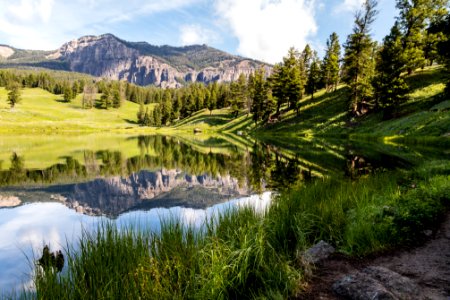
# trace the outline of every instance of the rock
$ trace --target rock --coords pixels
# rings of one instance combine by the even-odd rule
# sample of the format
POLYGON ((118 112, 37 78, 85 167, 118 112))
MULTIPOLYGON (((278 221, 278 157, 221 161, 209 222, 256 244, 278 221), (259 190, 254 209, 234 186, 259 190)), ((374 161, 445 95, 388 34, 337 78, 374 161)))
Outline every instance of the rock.
POLYGON ((17 197, 13 196, 1 196, 0 194, 0 207, 13 207, 17 206, 21 204, 21 200, 17 197))
POLYGON ((316 264, 324 260, 329 257, 329 256, 335 252, 335 248, 326 242, 322 240, 321 241, 309 249, 305 251, 304 256, 305 260, 309 263, 316 264))
POLYGON ((181 86, 185 82, 200 82, 205 83, 216 82, 227 82, 236 81, 242 73, 247 77, 263 66, 269 75, 272 68, 266 64, 226 53, 204 45, 196 45, 183 47, 155 46, 145 43, 126 42, 110 34, 98 36, 86 36, 66 43, 55 52, 45 57, 51 61, 62 61, 66 63, 70 71, 82 72, 95 76, 108 78, 114 80, 123 80, 143 86, 151 84, 165 88, 181 86), (215 57, 209 62, 208 57, 215 57))
POLYGON ((332 288, 335 293, 343 297, 356 300, 392 299, 405 300, 416 300, 423 299, 420 293, 420 289, 412 280, 384 267, 376 266, 371 266, 359 271, 355 272, 345 276, 333 284, 332 288))
POLYGON ((346 298, 354 300, 396 300, 397 298, 391 293, 380 283, 366 274, 360 272, 356 272, 349 275, 347 275, 335 283, 334 283, 332 287, 334 292, 339 295, 346 298))
POLYGON ((397 273, 387 268, 379 266, 371 266, 364 269, 363 272, 379 282, 384 286, 393 294, 399 299, 420 299, 418 297, 420 289, 412 280, 397 273))

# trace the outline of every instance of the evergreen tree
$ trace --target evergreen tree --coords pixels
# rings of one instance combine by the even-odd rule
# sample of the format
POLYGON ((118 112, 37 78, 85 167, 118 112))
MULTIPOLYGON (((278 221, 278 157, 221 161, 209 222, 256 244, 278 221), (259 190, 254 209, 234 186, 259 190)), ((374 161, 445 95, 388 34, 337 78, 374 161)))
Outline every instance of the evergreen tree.
POLYGON ((389 118, 391 115, 393 110, 403 101, 408 90, 408 86, 407 85, 401 76, 401 74, 405 69, 405 62, 402 54, 403 50, 402 41, 402 35, 398 23, 396 23, 392 28, 390 34, 384 38, 383 45, 378 54, 376 70, 377 74, 374 80, 375 96, 376 104, 380 106, 383 109, 385 118, 389 118))
POLYGON ((163 125, 165 125, 172 120, 172 96, 170 91, 166 89, 163 95, 162 105, 161 112, 161 121, 163 125))
POLYGON ((402 43, 403 49, 403 53, 406 58, 406 69, 410 75, 415 69, 426 66, 425 50, 427 49, 427 38, 429 43, 428 48, 428 56, 432 55, 432 43, 434 45, 436 36, 431 35, 427 37, 426 29, 427 23, 431 22, 433 18, 438 18, 444 15, 446 11, 445 7, 449 4, 447 0, 396 0, 396 6, 400 11, 398 19, 400 29, 403 35, 402 43))
POLYGON ((63 98, 65 102, 71 102, 71 100, 75 98, 74 96, 72 86, 71 88, 69 84, 66 84, 64 88, 64 91, 63 98))
POLYGON ((338 35, 334 32, 332 33, 327 41, 327 46, 323 62, 322 74, 327 93, 334 89, 335 91, 339 82, 340 61, 341 51, 341 47, 340 47, 338 35))
POLYGON ((247 90, 247 81, 245 76, 242 72, 238 78, 237 82, 232 82, 230 86, 231 92, 231 109, 236 118, 240 110, 244 108, 247 103, 247 99, 248 95, 247 90))
POLYGON ((112 92, 112 107, 118 109, 116 108, 120 108, 122 103, 122 98, 120 92, 118 88, 114 88, 112 92))
POLYGON ((107 109, 112 106, 112 97, 111 92, 109 87, 105 86, 103 89, 101 98, 100 99, 100 107, 104 109, 107 109))
POLYGON ((448 14, 445 19, 440 21, 433 24, 434 32, 441 32, 446 38, 441 40, 438 44, 437 48, 439 56, 438 55, 438 60, 445 65, 447 76, 447 82, 445 90, 445 94, 450 98, 450 14, 448 14))
POLYGON ((358 11, 355 16, 355 24, 353 29, 353 33, 348 36, 345 46, 345 50, 343 70, 344 80, 350 87, 351 91, 350 105, 352 113, 359 114, 362 104, 369 101, 373 95, 373 89, 371 84, 374 73, 374 51, 375 45, 370 36, 370 26, 374 21, 377 14, 376 8, 377 4, 377 0, 365 0, 362 10, 358 11))
POLYGON ((153 122, 152 122, 154 126, 159 127, 162 125, 161 118, 162 113, 161 110, 161 105, 159 104, 154 107, 152 116, 153 118, 153 122))
POLYGON ((308 74, 308 78, 306 88, 306 92, 311 95, 311 99, 315 98, 314 97, 314 93, 318 90, 320 84, 321 78, 321 64, 320 60, 316 51, 313 51, 313 53, 311 57, 311 60, 308 74))
POLYGON ((250 79, 252 80, 251 83, 250 95, 249 96, 252 100, 251 112, 253 113, 253 119, 255 123, 262 120, 267 119, 274 109, 274 105, 272 100, 269 94, 269 86, 265 78, 265 73, 264 69, 258 69, 250 79))
POLYGON ((9 104, 11 108, 14 108, 16 104, 20 102, 21 100, 21 92, 20 88, 21 88, 20 84, 18 82, 12 81, 6 86, 6 88, 8 91, 7 103, 9 104))
POLYGON ((144 125, 144 117, 146 112, 144 110, 144 105, 142 101, 139 106, 139 111, 138 109, 137 116, 138 124, 143 125, 144 125))
POLYGON ((74 81, 72 87, 72 94, 74 95, 74 99, 76 97, 80 90, 80 83, 78 81, 74 81))
POLYGON ((173 107, 173 119, 176 120, 180 118, 180 114, 183 103, 182 102, 182 96, 180 91, 177 91, 175 97, 175 99, 173 107))
POLYGON ((151 126, 153 125, 153 121, 150 113, 148 109, 148 107, 147 107, 145 112, 143 116, 142 123, 143 126, 151 126))
POLYGON ((304 88, 301 76, 298 58, 298 54, 293 47, 289 51, 287 56, 283 58, 283 63, 279 65, 275 65, 271 78, 273 96, 276 98, 277 104, 277 113, 278 115, 282 104, 288 103, 289 108, 297 108, 298 101, 302 98, 303 88, 304 88))

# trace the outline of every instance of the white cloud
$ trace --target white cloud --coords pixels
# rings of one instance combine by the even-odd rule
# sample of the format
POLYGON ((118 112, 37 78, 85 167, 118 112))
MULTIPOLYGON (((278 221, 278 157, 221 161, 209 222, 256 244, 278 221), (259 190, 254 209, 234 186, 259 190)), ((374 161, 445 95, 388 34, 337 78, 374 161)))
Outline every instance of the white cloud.
POLYGON ((335 7, 334 12, 335 13, 350 12, 354 12, 360 9, 362 6, 365 0, 343 0, 345 1, 335 7))
POLYGON ((54 0, 21 0, 18 4, 14 3, 7 6, 4 13, 6 18, 15 21, 28 23, 38 21, 47 22, 51 16, 54 3, 54 0))
POLYGON ((93 34, 99 34, 109 32, 117 22, 131 21, 136 17, 149 16, 159 13, 182 8, 202 0, 171 0, 162 2, 157 0, 135 0, 131 1, 109 0, 75 0, 71 1, 61 0, 22 0, 18 1, 0 0, 0 42, 19 48, 49 50, 53 50, 59 47, 63 43, 82 35, 93 34), (105 28, 106 32, 97 32, 98 28, 105 28))
POLYGON ((215 42, 219 39, 217 35, 214 31, 204 28, 197 24, 192 24, 188 25, 184 25, 180 27, 180 42, 182 45, 205 44, 211 44, 215 42))
POLYGON ((238 50, 239 54, 272 63, 281 61, 282 57, 286 55, 289 48, 293 46, 300 50, 303 49, 311 37, 315 35, 317 27, 314 17, 315 10, 314 6, 315 0, 216 0, 215 8, 218 16, 231 31, 233 35, 239 40, 238 50))

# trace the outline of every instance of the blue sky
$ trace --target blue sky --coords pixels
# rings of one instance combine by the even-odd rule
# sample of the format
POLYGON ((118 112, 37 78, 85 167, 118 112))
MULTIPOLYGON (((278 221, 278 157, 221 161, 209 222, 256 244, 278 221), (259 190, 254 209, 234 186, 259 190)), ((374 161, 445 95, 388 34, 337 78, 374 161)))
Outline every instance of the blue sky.
MULTIPOLYGON (((192 44, 206 44, 231 53, 272 63, 280 61, 291 45, 301 50, 308 42, 321 53, 328 37, 333 31, 337 32, 343 43, 352 29, 355 12, 364 0, 167 0, 163 1, 149 0, 7 0, 0 0, 0 44, 7 44, 19 48, 49 50, 56 49, 66 42, 85 35, 97 35, 105 33, 112 33, 123 39, 131 41, 144 41, 157 45, 167 44, 176 46, 192 44)), ((388 33, 397 13, 394 0, 379 0, 378 8, 380 12, 372 30, 374 38, 379 41, 388 33)))

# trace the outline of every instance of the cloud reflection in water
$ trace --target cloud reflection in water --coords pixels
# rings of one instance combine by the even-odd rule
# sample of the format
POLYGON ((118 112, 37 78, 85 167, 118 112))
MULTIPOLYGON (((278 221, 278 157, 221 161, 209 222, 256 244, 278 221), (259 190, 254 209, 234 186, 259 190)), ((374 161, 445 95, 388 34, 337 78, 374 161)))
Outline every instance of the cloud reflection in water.
MULTIPOLYGON (((67 243, 71 244, 79 238, 84 229, 88 231, 95 229, 99 223, 109 219, 104 217, 86 216, 76 212, 59 203, 34 203, 10 209, 0 209, 0 291, 19 290, 29 284, 32 270, 27 257, 32 260, 34 253, 38 256, 41 252, 44 244, 50 244, 52 251, 65 248, 67 243)), ((135 224, 141 228, 159 232, 160 228, 160 220, 179 220, 185 224, 199 229, 207 218, 216 217, 221 212, 230 209, 246 206, 254 207, 256 211, 262 212, 270 205, 271 193, 266 191, 261 196, 257 195, 236 199, 210 207, 205 210, 179 207, 152 209, 148 211, 133 211, 119 216, 115 221, 119 228, 135 224)))

